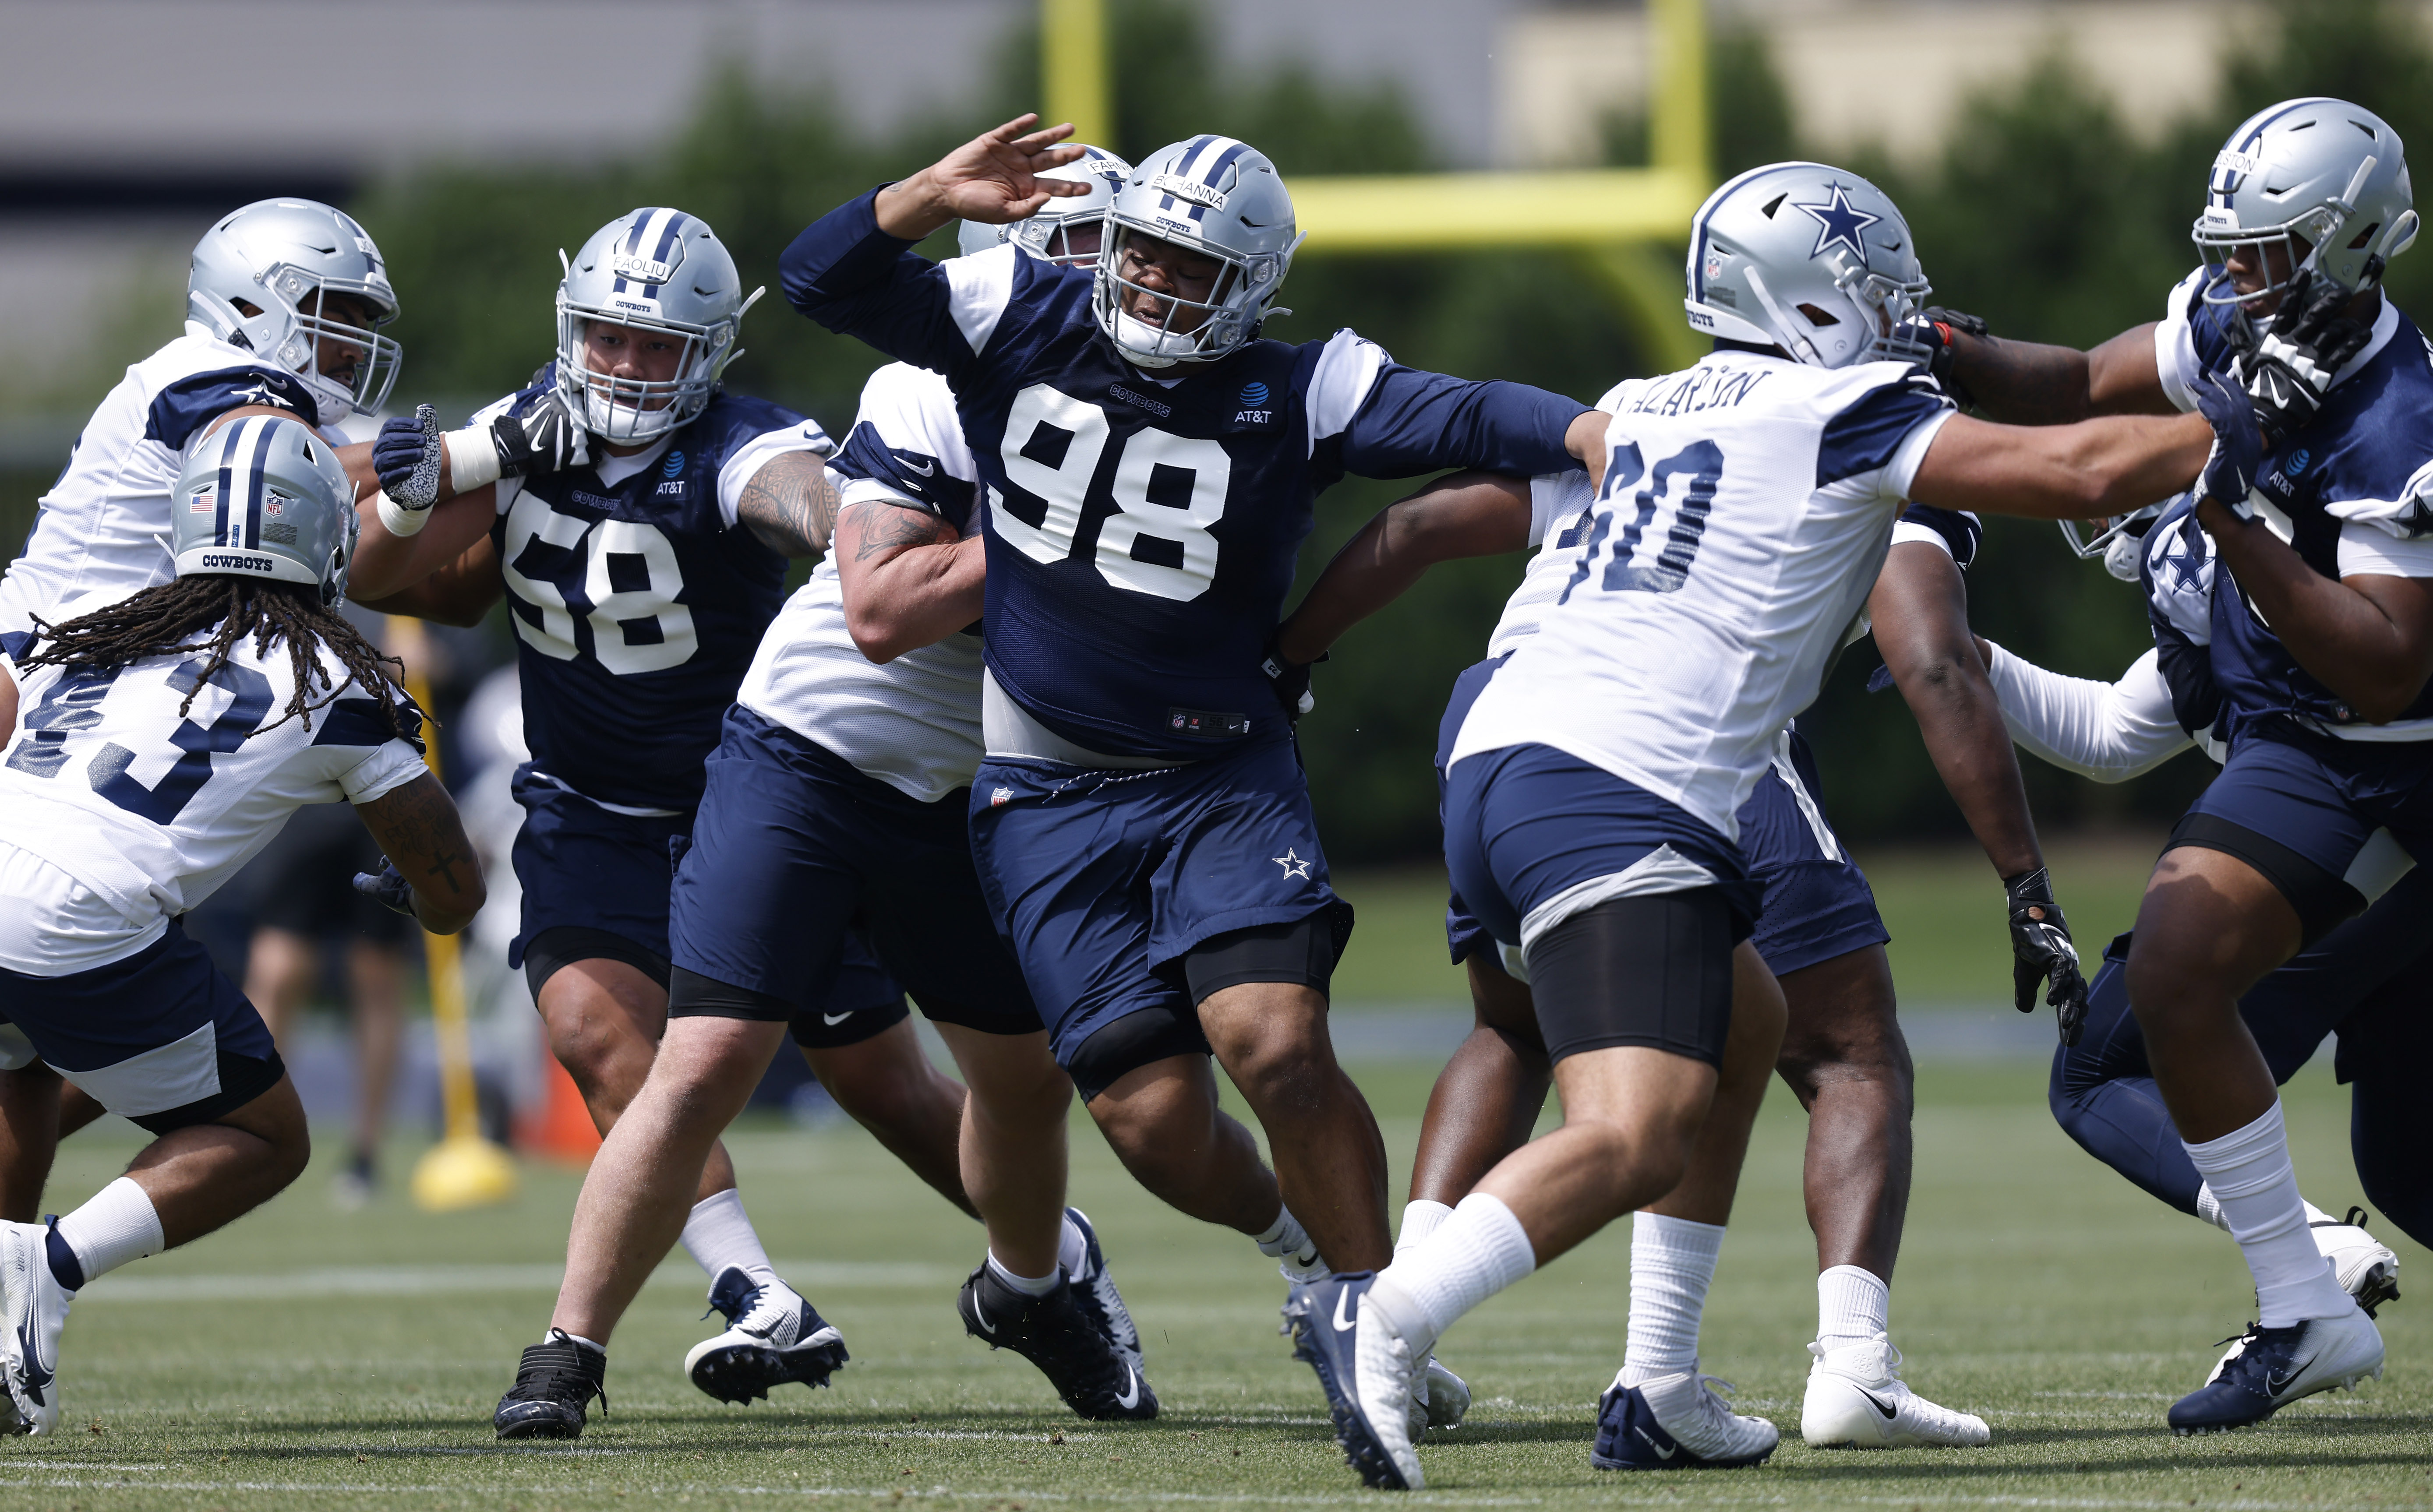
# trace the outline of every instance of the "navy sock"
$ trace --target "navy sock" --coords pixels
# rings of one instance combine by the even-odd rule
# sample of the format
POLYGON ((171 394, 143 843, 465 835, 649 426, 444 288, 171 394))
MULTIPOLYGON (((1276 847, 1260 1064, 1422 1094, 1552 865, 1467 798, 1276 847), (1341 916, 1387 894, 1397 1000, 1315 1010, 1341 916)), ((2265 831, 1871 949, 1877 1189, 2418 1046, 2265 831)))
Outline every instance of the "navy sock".
POLYGON ((73 1249, 59 1232, 55 1219, 47 1233, 46 1248, 49 1266, 55 1279, 63 1288, 72 1292, 81 1290, 85 1283, 83 1268, 73 1249))

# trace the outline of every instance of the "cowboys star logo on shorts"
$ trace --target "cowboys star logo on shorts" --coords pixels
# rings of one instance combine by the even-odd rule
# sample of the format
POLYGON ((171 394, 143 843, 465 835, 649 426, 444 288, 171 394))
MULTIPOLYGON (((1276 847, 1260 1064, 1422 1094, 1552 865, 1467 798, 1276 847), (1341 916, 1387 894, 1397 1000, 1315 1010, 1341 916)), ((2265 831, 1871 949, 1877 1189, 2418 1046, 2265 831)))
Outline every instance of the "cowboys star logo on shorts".
POLYGON ((1288 847, 1286 854, 1279 858, 1270 858, 1271 861, 1283 868, 1284 879, 1310 879, 1313 860, 1299 858, 1296 849, 1288 847))

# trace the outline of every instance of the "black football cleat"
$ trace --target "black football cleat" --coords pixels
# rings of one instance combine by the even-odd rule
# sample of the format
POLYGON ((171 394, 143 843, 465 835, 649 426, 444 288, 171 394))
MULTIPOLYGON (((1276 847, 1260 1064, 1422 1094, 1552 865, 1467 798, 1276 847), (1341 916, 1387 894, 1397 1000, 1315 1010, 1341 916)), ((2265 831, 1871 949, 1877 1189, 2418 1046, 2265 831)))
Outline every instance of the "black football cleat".
POLYGON ((968 1332, 993 1348, 1011 1349, 1035 1364, 1076 1415, 1093 1420, 1146 1420, 1158 1416, 1157 1398, 1138 1370, 1127 1362, 1078 1300, 1071 1283, 1061 1275, 1053 1290, 1034 1298, 999 1281, 985 1262, 968 1277, 959 1295, 958 1310, 968 1332))
POLYGON ((604 1390, 605 1351, 579 1341, 553 1327, 546 1341, 523 1350, 517 1378, 494 1413, 494 1427, 500 1439, 547 1438, 572 1439, 580 1436, 586 1423, 586 1406, 596 1395, 604 1418, 609 1408, 604 1390))

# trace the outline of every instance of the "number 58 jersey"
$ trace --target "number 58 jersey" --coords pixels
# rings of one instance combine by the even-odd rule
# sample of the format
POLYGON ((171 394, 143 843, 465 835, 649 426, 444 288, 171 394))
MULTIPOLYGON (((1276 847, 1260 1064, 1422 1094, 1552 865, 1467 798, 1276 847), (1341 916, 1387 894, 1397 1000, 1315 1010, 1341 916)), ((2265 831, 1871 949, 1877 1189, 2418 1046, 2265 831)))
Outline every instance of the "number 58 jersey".
POLYGON ((1612 410, 1593 505, 1548 549, 1568 551, 1573 565, 1535 636, 1525 639, 1469 712, 1450 760, 1526 742, 1561 749, 1676 804, 1736 842, 1738 812, 1770 762, 1778 734, 1811 701, 1876 581, 1916 467, 1953 408, 1938 388, 1904 364, 1873 363, 1829 371, 1751 351, 1721 350, 1686 371, 1620 385, 1601 406, 1612 410))

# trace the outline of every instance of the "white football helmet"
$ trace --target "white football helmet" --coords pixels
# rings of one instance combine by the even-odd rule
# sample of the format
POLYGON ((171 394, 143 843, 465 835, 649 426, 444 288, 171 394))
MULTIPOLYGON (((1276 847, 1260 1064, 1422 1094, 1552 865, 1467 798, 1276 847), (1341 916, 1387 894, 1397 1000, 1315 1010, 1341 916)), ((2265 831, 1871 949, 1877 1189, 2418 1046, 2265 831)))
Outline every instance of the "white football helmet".
POLYGON ((1245 144, 1223 136, 1200 135, 1158 150, 1133 170, 1114 195, 1097 266, 1094 309, 1100 326, 1129 361, 1144 368, 1218 360, 1255 337, 1271 309, 1300 242, 1290 197, 1269 159, 1245 144), (1207 301, 1191 301, 1129 281, 1120 273, 1123 250, 1134 235, 1172 242, 1224 264, 1207 301), (1165 301, 1165 313, 1154 326, 1124 313, 1119 300, 1127 290, 1165 301), (1173 330, 1176 315, 1186 308, 1205 312, 1201 324, 1188 332, 1173 330))
POLYGON ((1906 220, 1887 195, 1856 174, 1814 162, 1784 162, 1748 170, 1713 192, 1693 218, 1687 267, 1686 314, 1693 329, 1715 336, 1780 348, 1801 363, 1832 369, 1860 361, 1897 360, 1924 365, 1932 349, 1912 334, 1931 287, 1923 274, 1906 220))
POLYGON ((692 421, 708 405, 727 364, 741 352, 735 345, 743 314, 766 289, 743 296, 734 260, 705 221, 672 208, 641 208, 617 218, 593 234, 570 260, 561 251, 564 276, 557 294, 557 392, 587 431, 616 444, 646 442, 692 421), (587 329, 594 322, 676 333, 685 343, 674 379, 647 381, 590 371, 586 361, 587 329))
POLYGON ((2380 276, 2381 267, 2412 245, 2420 226, 2399 135, 2376 114, 2346 102, 2322 96, 2285 101, 2255 114, 2232 132, 2211 166, 2204 209, 2190 231, 2204 262, 2219 268, 2232 253, 2253 248, 2249 260, 2267 275, 2264 287, 2240 293, 2223 271, 2210 280, 2203 295, 2207 303, 2237 306, 2280 291, 2302 269, 2316 269, 2351 292, 2380 276), (2285 271, 2276 278, 2264 251, 2275 245, 2283 251, 2285 271))
POLYGON ((1096 263, 1098 251, 1074 252, 1068 243, 1073 231, 1103 223, 1115 193, 1131 172, 1131 165, 1106 150, 1083 144, 1084 158, 1037 174, 1036 178, 1082 182, 1090 187, 1087 195, 1054 197, 1026 220, 1004 225, 966 220, 959 224, 959 251, 966 256, 1010 242, 1029 254, 1059 265, 1075 266, 1096 263))
POLYGON ((327 205, 303 199, 269 199, 249 204, 222 218, 196 243, 190 268, 188 316, 219 339, 243 348, 299 375, 315 396, 320 425, 333 425, 350 414, 374 415, 384 402, 398 376, 402 351, 394 340, 332 317, 323 305, 324 295, 353 296, 375 309, 375 327, 395 319, 399 307, 376 245, 351 217, 327 205), (361 350, 351 375, 319 373, 318 350, 325 338, 361 350), (240 299, 256 310, 250 316, 236 307, 240 299))
POLYGON ((2134 583, 2138 577, 2138 561, 2143 540, 2156 518, 2175 501, 2176 497, 2121 514, 2081 520, 2062 520, 2057 523, 2074 554, 2082 560, 2101 558, 2110 575, 2134 583))
POLYGON ((341 601, 359 529, 353 488, 332 449, 301 421, 281 416, 247 416, 224 425, 194 449, 172 494, 169 547, 179 578, 199 575, 247 576, 316 586, 325 605, 341 601))

